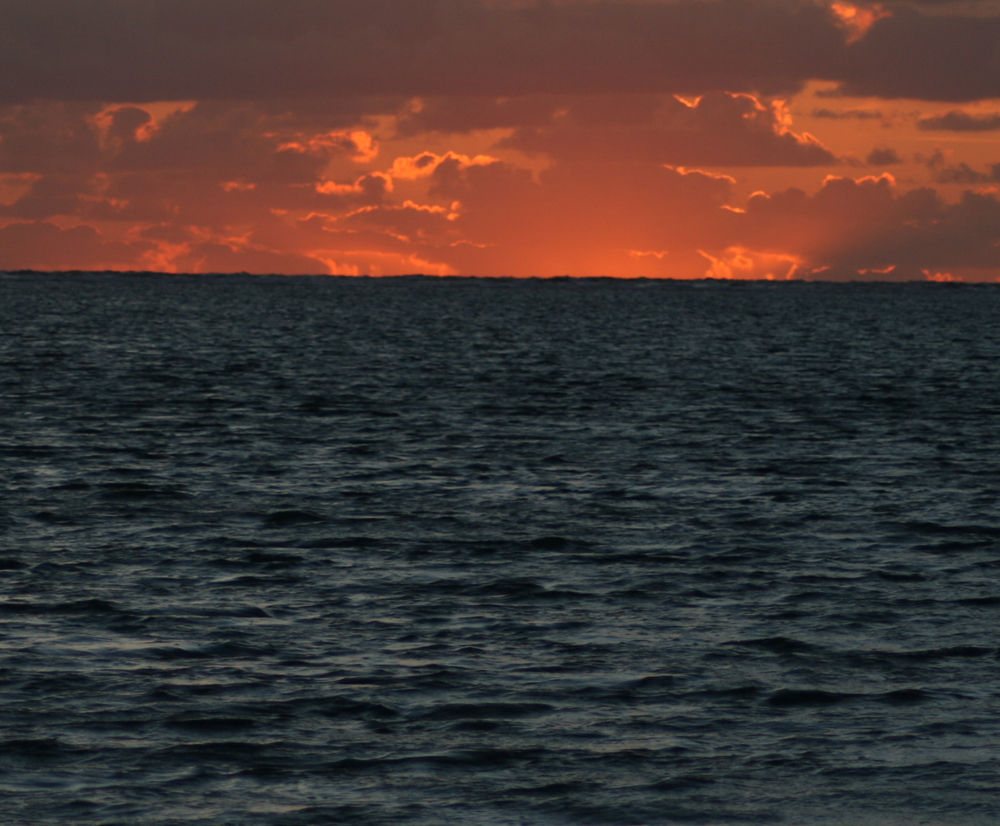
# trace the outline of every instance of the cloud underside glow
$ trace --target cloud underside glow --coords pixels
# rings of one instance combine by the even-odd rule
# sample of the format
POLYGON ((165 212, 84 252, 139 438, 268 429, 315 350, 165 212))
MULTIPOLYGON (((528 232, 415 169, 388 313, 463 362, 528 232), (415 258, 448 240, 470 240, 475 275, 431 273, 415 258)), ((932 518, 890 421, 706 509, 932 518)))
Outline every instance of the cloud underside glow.
POLYGON ((480 0, 331 2, 299 0, 0 0, 0 269, 351 274, 599 275, 665 277, 994 280, 1000 276, 1000 158, 993 148, 1000 122, 1000 15, 987 5, 853 4, 743 0, 508 2, 480 0))

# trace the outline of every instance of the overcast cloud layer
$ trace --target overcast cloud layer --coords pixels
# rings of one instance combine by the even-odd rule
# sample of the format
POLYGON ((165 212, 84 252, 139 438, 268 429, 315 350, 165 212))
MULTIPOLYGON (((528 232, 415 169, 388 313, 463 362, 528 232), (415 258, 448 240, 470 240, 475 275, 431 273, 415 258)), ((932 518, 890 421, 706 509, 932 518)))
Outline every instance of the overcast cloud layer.
POLYGON ((1000 16, 929 15, 904 7, 876 19, 864 39, 844 38, 844 18, 819 2, 748 0, 681 0, 677 2, 484 3, 479 0, 366 0, 360 3, 331 0, 3 0, 0 4, 0 100, 18 102, 39 98, 70 100, 151 100, 359 95, 517 95, 533 93, 756 91, 771 93, 792 91, 809 78, 838 81, 851 93, 958 101, 1000 96, 1000 16))
POLYGON ((862 4, 744 0, 657 2, 488 2, 477 0, 0 0, 0 268, 90 268, 327 273, 599 274, 665 276, 995 279, 1000 272, 1000 210, 996 192, 1000 155, 991 149, 1000 119, 1000 9, 966 3, 862 4))

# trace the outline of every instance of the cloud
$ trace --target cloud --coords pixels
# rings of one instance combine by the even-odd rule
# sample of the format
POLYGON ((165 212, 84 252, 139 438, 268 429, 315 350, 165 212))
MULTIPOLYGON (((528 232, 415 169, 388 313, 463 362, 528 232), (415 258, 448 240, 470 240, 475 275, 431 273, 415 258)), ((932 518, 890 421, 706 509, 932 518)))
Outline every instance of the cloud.
POLYGON ((987 5, 967 14, 966 5, 898 4, 761 0, 675 0, 671 2, 591 0, 504 3, 481 0, 369 0, 360 3, 322 0, 0 0, 0 101, 67 100, 132 101, 321 98, 368 96, 522 96, 531 94, 690 93, 723 90, 779 94, 793 92, 809 79, 837 80, 849 94, 959 101, 1000 96, 996 45, 1000 19, 987 5))
POLYGON ((595 96, 569 101, 542 126, 519 128, 498 146, 560 158, 600 158, 617 161, 717 166, 827 166, 839 163, 833 154, 814 136, 792 132, 789 119, 779 103, 767 106, 752 95, 718 92, 706 94, 689 103, 674 96, 595 96))
POLYGON ((876 21, 864 37, 847 47, 843 62, 835 73, 843 95, 949 101, 966 101, 1000 96, 1000 53, 995 46, 1000 40, 1000 16, 965 16, 958 14, 926 14, 916 10, 893 6, 893 15, 876 21))
POLYGON ((89 221, 102 220, 217 224, 268 221, 273 210, 355 207, 384 201, 388 178, 356 175, 339 184, 326 177, 333 163, 345 170, 375 161, 379 146, 370 133, 360 129, 329 130, 329 121, 321 116, 315 121, 287 109, 274 112, 256 104, 208 102, 175 107, 158 119, 149 113, 159 107, 52 103, 16 106, 0 110, 0 172, 19 185, 0 201, 0 216, 32 219, 71 216, 89 221))
POLYGON ((499 159, 486 155, 479 155, 472 157, 453 152, 449 152, 439 155, 429 151, 425 151, 414 157, 400 156, 395 159, 388 173, 394 178, 412 180, 432 176, 439 166, 446 161, 454 163, 461 169, 473 166, 490 165, 499 159))
POLYGON ((698 170, 568 161, 557 162, 535 178, 530 172, 499 161, 485 165, 464 165, 452 158, 438 165, 431 179, 430 195, 455 207, 451 224, 462 240, 438 252, 455 271, 482 274, 588 274, 700 276, 706 267, 696 248, 718 246, 726 219, 723 207, 732 195, 733 178, 698 170))
POLYGON ((396 129, 401 136, 412 136, 429 132, 460 134, 483 130, 545 126, 567 101, 567 95, 533 94, 512 97, 489 95, 455 95, 444 97, 420 97, 403 110, 396 129))
POLYGON ((866 164, 870 166, 882 166, 903 164, 903 162, 895 150, 890 148, 876 148, 871 151, 866 159, 866 164))
MULTIPOLYGON (((196 272, 227 271, 303 273, 428 272, 492 275, 592 275, 749 278, 896 279, 935 277, 996 278, 1000 273, 1000 206, 995 191, 967 192, 950 204, 931 188, 901 192, 889 174, 855 180, 831 175, 813 195, 796 188, 752 195, 742 208, 733 205, 735 179, 710 171, 678 167, 604 164, 573 160, 558 161, 537 175, 497 159, 472 164, 467 157, 452 153, 436 157, 427 177, 396 182, 398 186, 425 186, 421 202, 408 199, 354 206, 335 198, 326 211, 279 213, 245 226, 241 233, 223 224, 182 225, 169 221, 133 229, 114 241, 94 226, 79 225, 66 230, 48 221, 17 222, 0 229, 0 268, 158 269, 196 272)), ((387 172, 359 178, 387 183, 387 172)), ((255 198, 257 190, 233 194, 255 198)), ((1000 177, 1000 164, 991 174, 1000 177)))
POLYGON ((917 128, 924 130, 942 130, 963 132, 974 131, 991 131, 1000 130, 1000 113, 993 113, 986 115, 973 115, 960 110, 953 110, 943 115, 924 118, 917 121, 917 128))
POLYGON ((103 155, 100 138, 100 131, 92 119, 101 111, 101 104, 93 103, 40 102, 30 106, 0 106, 0 167, 5 173, 68 174, 95 172, 100 169, 103 155))
POLYGON ((857 119, 861 120, 876 119, 883 119, 883 113, 877 110, 859 109, 852 109, 841 111, 837 111, 827 108, 815 109, 810 113, 811 117, 827 119, 857 119))
POLYGON ((357 128, 329 129, 323 118, 298 115, 292 106, 276 112, 257 102, 205 102, 177 106, 157 122, 146 108, 136 105, 55 102, 0 107, 0 167, 6 172, 31 172, 41 174, 77 174, 122 171, 182 170, 231 180, 249 174, 265 179, 289 182, 311 181, 332 157, 340 155, 363 161, 372 159, 378 150, 369 133, 357 128))
POLYGON ((10 271, 19 269, 62 270, 142 269, 140 262, 144 253, 151 249, 152 245, 141 241, 129 244, 105 239, 93 226, 82 225, 66 229, 48 222, 17 223, 0 227, 0 270, 10 271))
POLYGON ((37 99, 130 101, 277 98, 340 95, 521 95, 531 93, 688 92, 718 89, 771 92, 795 90, 806 77, 833 77, 855 32, 840 15, 815 2, 753 0, 681 0, 677 2, 528 2, 511 4, 472 0, 368 0, 359 3, 322 0, 1 0, 0 15, 0 101, 21 102, 37 99))
POLYGON ((995 193, 965 192, 956 204, 945 203, 933 189, 922 188, 899 194, 891 175, 858 179, 830 177, 814 196, 795 189, 769 195, 757 194, 749 200, 739 233, 746 247, 763 250, 778 250, 794 255, 802 262, 801 276, 906 280, 925 277, 923 270, 942 272, 971 268, 995 280, 1000 274, 1000 204, 995 193))
POLYGON ((364 207, 332 219, 326 229, 335 232, 342 231, 375 230, 405 243, 425 243, 448 244, 461 240, 461 234, 454 226, 453 222, 457 215, 444 206, 416 204, 410 200, 399 206, 364 207))
MULTIPOLYGON (((819 179, 845 157, 844 164, 901 165, 901 155, 870 137, 887 106, 846 101, 838 113, 836 97, 852 94, 960 101, 1000 92, 1000 19, 983 6, 974 18, 966 5, 829 3, 825 0, 110 0, 0 0, 0 258, 19 266, 270 272, 429 272, 767 277, 913 277, 992 271, 999 239, 992 185, 1000 183, 1000 165, 986 166, 968 139, 951 155, 922 160, 951 203, 929 188, 906 192, 889 177, 819 179), (819 87, 833 90, 810 124, 829 132, 829 143, 795 128, 789 110, 814 97, 819 87)), ((933 118, 891 117, 892 145, 904 146, 925 130, 980 131, 1000 128, 999 116, 955 110, 933 118)))
POLYGON ((987 184, 1000 182, 1000 164, 993 164, 987 172, 980 172, 964 162, 949 165, 946 154, 937 148, 929 157, 918 156, 918 160, 922 161, 930 172, 935 182, 945 184, 961 184, 966 185, 987 184))
POLYGON ((974 185, 979 184, 1000 183, 1000 164, 993 164, 988 172, 984 173, 976 170, 962 162, 956 165, 940 167, 934 170, 934 179, 937 183, 974 185))
POLYGON ((246 246, 217 243, 195 244, 173 259, 172 265, 182 272, 195 273, 222 273, 245 272, 253 274, 324 275, 330 274, 330 268, 324 263, 308 256, 246 246))

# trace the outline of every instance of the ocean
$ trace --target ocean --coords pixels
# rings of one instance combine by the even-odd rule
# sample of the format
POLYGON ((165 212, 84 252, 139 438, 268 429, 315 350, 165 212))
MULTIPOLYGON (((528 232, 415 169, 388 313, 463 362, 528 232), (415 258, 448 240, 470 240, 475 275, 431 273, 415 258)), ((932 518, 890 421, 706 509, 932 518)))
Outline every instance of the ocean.
POLYGON ((0 275, 0 823, 16 825, 461 826, 968 826, 1000 823, 1000 286, 986 285, 767 283, 397 278, 386 279, 107 275, 0 275))

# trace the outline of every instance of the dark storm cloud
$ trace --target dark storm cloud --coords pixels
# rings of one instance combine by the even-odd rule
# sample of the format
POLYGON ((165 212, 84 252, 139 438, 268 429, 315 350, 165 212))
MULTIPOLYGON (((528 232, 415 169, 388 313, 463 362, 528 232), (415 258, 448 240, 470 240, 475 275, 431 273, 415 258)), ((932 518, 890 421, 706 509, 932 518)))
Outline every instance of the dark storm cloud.
POLYGON ((43 0, 0 0, 0 101, 246 99, 349 95, 516 95, 534 93, 757 91, 767 94, 793 91, 809 78, 843 81, 850 93, 961 101, 1000 95, 999 18, 896 8, 862 37, 822 3, 805 0, 681 0, 677 2, 528 2, 507 4, 478 0, 43 0))
POLYGON ((895 84, 919 97, 924 82, 933 94, 960 99, 1000 89, 986 45, 994 43, 997 21, 906 14, 876 23, 877 47, 846 46, 848 34, 828 7, 803 0, 684 0, 674 3, 488 3, 483 0, 181 0, 0 0, 0 100, 62 99, 144 101, 219 98, 253 99, 356 94, 416 95, 421 94, 515 95, 537 92, 572 93, 647 91, 757 90, 767 93, 794 90, 807 78, 846 80, 854 87, 882 91, 886 73, 895 84))
POLYGON ((0 99, 19 101, 36 98, 146 101, 215 98, 249 98, 339 94, 500 94, 642 90, 692 90, 717 87, 774 90, 795 88, 805 68, 834 65, 844 40, 830 13, 814 3, 729 0, 662 5, 621 3, 535 4, 514 8, 470 0, 367 0, 358 3, 323 0, 2 0, 0 8, 0 99))
POLYGON ((834 79, 842 81, 842 92, 847 95, 951 101, 973 100, 1000 96, 1000 17, 971 17, 939 14, 925 15, 900 7, 891 16, 875 22, 865 36, 849 46, 842 67, 843 74, 834 79))

